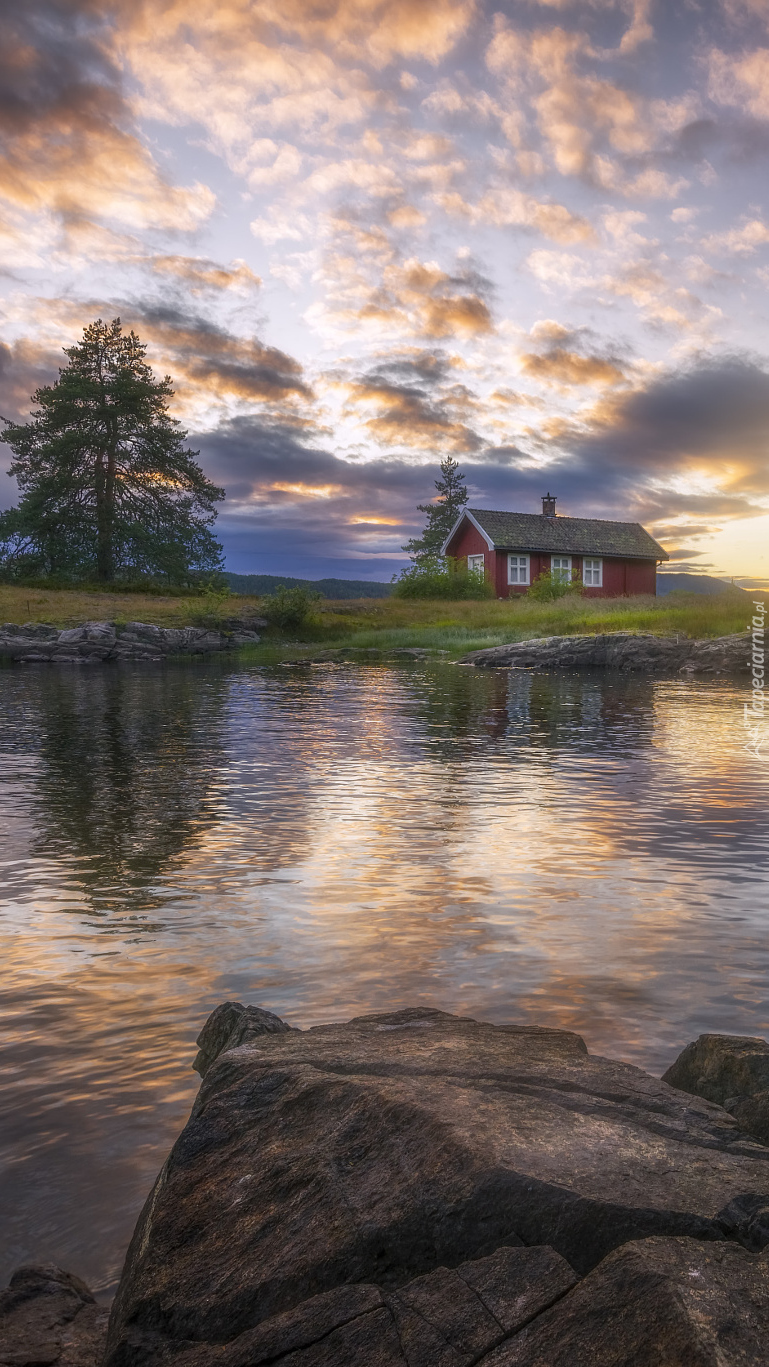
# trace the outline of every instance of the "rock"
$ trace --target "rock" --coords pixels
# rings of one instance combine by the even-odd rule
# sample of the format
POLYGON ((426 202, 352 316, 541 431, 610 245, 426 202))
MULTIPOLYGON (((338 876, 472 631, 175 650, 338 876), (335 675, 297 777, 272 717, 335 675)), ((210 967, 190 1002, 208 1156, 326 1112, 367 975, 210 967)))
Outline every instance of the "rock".
POLYGON ((762 1038, 704 1034, 686 1047, 662 1078, 668 1084, 690 1094, 697 1095, 722 1106, 732 1114, 742 1129, 765 1145, 769 1145, 769 1043, 762 1038))
POLYGON ((37 624, 28 624, 22 627, 6 623, 0 630, 0 655, 24 662, 47 661, 89 663, 118 660, 161 660, 167 656, 216 653, 258 643, 260 638, 250 625, 238 631, 219 631, 202 627, 162 628, 151 624, 131 622, 119 627, 110 622, 88 622, 77 627, 60 631, 53 627, 37 624))
POLYGON ((285 1032, 293 1029, 273 1013, 253 1005, 245 1006, 236 1002, 226 1002, 217 1007, 208 1018, 196 1041, 199 1051, 192 1066, 203 1077, 219 1055, 227 1050, 235 1048, 263 1034, 285 1032))
POLYGON ((109 622, 87 622, 81 626, 61 631, 56 640, 51 642, 52 658, 60 657, 69 658, 81 656, 90 659, 106 659, 114 650, 117 639, 116 627, 109 622))
POLYGON ((245 618, 234 617, 222 619, 222 629, 228 632, 252 634, 270 626, 267 618, 260 616, 250 616, 245 618))
POLYGON ((512 643, 469 653, 459 662, 486 668, 510 667, 533 669, 572 668, 606 668, 625 672, 706 674, 719 675, 750 672, 750 641, 746 635, 738 634, 713 640, 695 641, 687 639, 618 632, 586 636, 557 636, 512 643))
POLYGON ((190 1119, 170 1154, 136 1228, 113 1313, 108 1358, 109 1367, 160 1362, 189 1344, 223 1344, 310 1299, 354 1283, 374 1283, 385 1298, 395 1296, 417 1314, 402 1288, 441 1267, 451 1270, 519 1245, 548 1245, 579 1272, 587 1272, 617 1246, 654 1235, 685 1236, 713 1242, 760 1239, 761 1210, 769 1192, 769 1152, 746 1137, 726 1111, 685 1094, 627 1064, 589 1056, 579 1036, 556 1030, 487 1025, 421 1007, 303 1031, 270 1031, 230 1049, 226 1013, 212 1023, 205 1054, 223 1048, 208 1068, 190 1119))
POLYGON ((0 1367, 98 1367, 103 1355, 109 1312, 108 1308, 97 1306, 89 1289, 79 1278, 51 1264, 25 1265, 13 1274, 8 1288, 0 1293, 0 1367))
POLYGON ((392 647, 385 652, 389 656, 404 656, 420 659, 446 655, 450 652, 447 650, 432 648, 404 647, 392 647))
POLYGON ((760 1259, 731 1244, 704 1244, 689 1238, 653 1238, 630 1243, 609 1255, 575 1290, 500 1347, 480 1359, 479 1367, 765 1367, 769 1359, 769 1262, 765 1254, 760 1259))
MULTIPOLYGON (((488 1258, 460 1265, 456 1270, 440 1268, 390 1293, 370 1284, 345 1285, 310 1298, 223 1343, 196 1343, 192 1340, 152 1345, 160 1361, 172 1361, 176 1367, 259 1367, 263 1364, 289 1364, 293 1367, 339 1367, 346 1363, 369 1367, 471 1367, 478 1359, 568 1292, 580 1280, 566 1262, 550 1248, 501 1248, 488 1258)), ((131 1342, 119 1357, 120 1363, 153 1361, 144 1342, 131 1342)))

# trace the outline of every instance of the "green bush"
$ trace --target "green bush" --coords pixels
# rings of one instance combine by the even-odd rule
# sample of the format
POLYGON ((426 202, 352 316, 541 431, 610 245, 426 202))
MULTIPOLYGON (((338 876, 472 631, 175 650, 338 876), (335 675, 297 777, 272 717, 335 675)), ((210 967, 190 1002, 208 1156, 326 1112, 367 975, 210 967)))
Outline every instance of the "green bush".
POLYGON ((458 600, 465 599, 486 599, 495 597, 493 584, 475 571, 469 572, 465 565, 447 558, 425 559, 402 571, 400 577, 393 579, 395 597, 401 598, 458 600))
POLYGON ((319 593, 298 586, 292 587, 278 586, 272 594, 263 599, 262 606, 264 615, 271 624, 283 630, 296 630, 302 627, 310 617, 316 604, 322 598, 319 593))
POLYGON ((582 582, 575 577, 570 581, 561 579, 558 575, 554 577, 549 570, 541 573, 532 583, 528 591, 527 598, 541 602, 554 601, 569 595, 576 596, 582 593, 582 582))

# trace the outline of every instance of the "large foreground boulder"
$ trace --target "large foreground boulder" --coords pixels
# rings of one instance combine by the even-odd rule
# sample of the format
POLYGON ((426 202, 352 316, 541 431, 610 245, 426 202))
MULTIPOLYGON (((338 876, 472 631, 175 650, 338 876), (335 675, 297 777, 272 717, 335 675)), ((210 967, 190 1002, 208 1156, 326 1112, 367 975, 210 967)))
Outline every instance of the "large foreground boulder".
POLYGON ((694 1042, 688 1045, 664 1075, 663 1080, 677 1088, 719 1104, 732 1114, 742 1129, 765 1145, 769 1145, 769 1043, 762 1038, 703 1034, 694 1042))
POLYGON ((652 1238, 628 1244, 609 1255, 573 1292, 482 1360, 483 1367, 764 1367, 769 1360, 769 1261, 766 1255, 758 1258, 731 1244, 708 1245, 689 1239, 652 1238))
POLYGON ((109 1311, 96 1304, 88 1287, 77 1277, 52 1264, 30 1264, 19 1268, 13 1275, 7 1289, 0 1292, 0 1367, 99 1367, 103 1356, 109 1311))
MULTIPOLYGON (((221 1035, 223 1051, 215 1061, 205 1049, 205 1077, 190 1120, 168 1158, 136 1228, 113 1313, 107 1361, 113 1367, 161 1363, 192 1352, 201 1364, 223 1361, 224 1346, 316 1298, 333 1293, 344 1317, 349 1285, 373 1286, 384 1300, 366 1309, 391 1320, 395 1295, 411 1304, 403 1289, 429 1274, 478 1262, 546 1245, 583 1275, 619 1246, 654 1235, 757 1249, 764 1240, 763 1216, 769 1190, 769 1150, 750 1140, 722 1108, 687 1095, 627 1064, 589 1056, 579 1036, 557 1030, 496 1026, 418 1008, 302 1031, 249 1028, 249 1041, 229 1049, 227 1024, 244 1020, 236 1011, 220 1015, 207 1043, 221 1035)), ((327 1361, 375 1366, 381 1360, 358 1345, 327 1361)), ((440 1359, 405 1355, 410 1367, 440 1359)))

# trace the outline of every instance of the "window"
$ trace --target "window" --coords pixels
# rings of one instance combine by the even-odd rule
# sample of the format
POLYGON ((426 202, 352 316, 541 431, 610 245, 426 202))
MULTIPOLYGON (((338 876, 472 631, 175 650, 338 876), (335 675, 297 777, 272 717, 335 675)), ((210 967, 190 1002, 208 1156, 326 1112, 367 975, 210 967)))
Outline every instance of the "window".
POLYGON ((526 555, 508 555, 508 584, 511 585, 517 584, 524 585, 529 585, 529 557, 526 555))
POLYGON ((590 587, 602 587, 602 559, 591 559, 587 558, 583 560, 583 572, 582 577, 584 585, 590 587))
POLYGON ((570 582, 572 565, 571 557, 567 556, 551 556, 551 576, 553 580, 559 580, 562 582, 570 582))
POLYGON ((485 572, 485 557, 482 553, 475 555, 468 555, 467 562, 468 572, 477 574, 483 576, 485 572))

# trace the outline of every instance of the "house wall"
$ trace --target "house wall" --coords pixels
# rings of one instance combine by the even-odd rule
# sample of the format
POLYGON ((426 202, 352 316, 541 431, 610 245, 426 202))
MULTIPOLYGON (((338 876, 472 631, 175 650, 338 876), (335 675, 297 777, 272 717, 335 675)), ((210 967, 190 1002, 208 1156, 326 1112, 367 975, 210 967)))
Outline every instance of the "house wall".
MULTIPOLYGON (((585 597, 609 598, 638 594, 656 594, 656 561, 603 557, 603 585, 599 588, 584 588, 585 597)), ((484 537, 468 520, 461 525, 447 549, 449 555, 457 559, 483 553, 486 578, 492 580, 497 598, 526 595, 528 586, 507 585, 507 551, 490 551, 484 537)), ((551 553, 530 552, 530 579, 532 583, 542 572, 550 570, 551 553)), ((582 577, 582 556, 572 556, 572 570, 582 577)))
POLYGON ((492 559, 495 553, 490 551, 486 540, 468 519, 461 524, 453 540, 447 547, 447 554, 452 557, 457 558, 465 557, 469 555, 484 553, 486 558, 485 564, 487 574, 491 573, 492 565, 492 559))
MULTIPOLYGON (((603 557, 603 587, 587 587, 583 590, 586 597, 609 598, 640 594, 656 595, 656 561, 603 557)), ((507 552, 496 551, 496 580, 498 597, 518 596, 523 595, 528 591, 526 586, 507 586, 507 552)), ((550 570, 550 554, 530 553, 530 578, 532 583, 540 573, 550 570)), ((581 578, 583 556, 572 556, 572 572, 581 578)))

